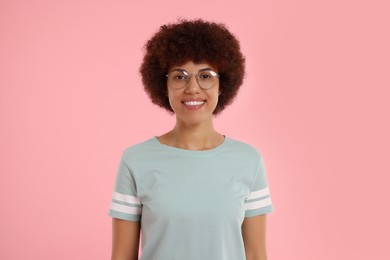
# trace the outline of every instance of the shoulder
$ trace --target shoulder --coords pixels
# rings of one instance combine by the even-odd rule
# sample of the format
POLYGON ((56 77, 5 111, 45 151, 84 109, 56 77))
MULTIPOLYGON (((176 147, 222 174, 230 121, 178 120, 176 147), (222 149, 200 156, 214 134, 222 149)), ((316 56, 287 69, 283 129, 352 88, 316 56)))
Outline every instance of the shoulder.
POLYGON ((126 163, 130 161, 143 159, 141 158, 146 157, 156 149, 155 137, 151 138, 143 141, 129 146, 124 149, 122 153, 122 160, 126 163))
POLYGON ((252 145, 245 142, 228 137, 229 139, 228 145, 229 149, 232 152, 237 154, 237 156, 241 156, 250 159, 258 161, 262 161, 262 156, 260 151, 255 147, 252 145))

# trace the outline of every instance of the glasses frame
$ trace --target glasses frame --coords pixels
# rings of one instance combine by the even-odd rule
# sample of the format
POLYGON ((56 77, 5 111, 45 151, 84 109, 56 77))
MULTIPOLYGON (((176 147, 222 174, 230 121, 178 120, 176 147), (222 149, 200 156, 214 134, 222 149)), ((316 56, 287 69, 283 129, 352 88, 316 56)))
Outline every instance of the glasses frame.
POLYGON ((203 87, 199 80, 199 75, 207 71, 212 73, 210 74, 218 79, 219 79, 220 75, 218 73, 211 69, 207 68, 208 69, 203 69, 201 70, 197 73, 189 73, 185 70, 181 69, 176 69, 166 74, 167 82, 168 84, 168 78, 170 73, 175 72, 180 72, 184 74, 187 78, 186 82, 182 87, 178 88, 172 88, 175 89, 182 89, 186 88, 186 87, 190 81, 192 75, 194 75, 197 82, 197 83, 201 89, 206 90, 212 89, 216 85, 215 83, 212 87, 208 88, 203 87), (213 75, 214 74, 216 75, 213 75))

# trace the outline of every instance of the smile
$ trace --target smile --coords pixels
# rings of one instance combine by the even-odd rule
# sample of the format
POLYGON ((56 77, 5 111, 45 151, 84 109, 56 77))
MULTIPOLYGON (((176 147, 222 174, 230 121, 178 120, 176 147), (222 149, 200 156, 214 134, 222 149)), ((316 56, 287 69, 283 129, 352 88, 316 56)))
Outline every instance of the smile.
POLYGON ((194 99, 196 100, 186 100, 182 101, 183 104, 186 109, 191 110, 197 110, 203 107, 206 102, 206 100, 198 99, 194 99))
POLYGON ((205 103, 205 101, 185 101, 184 104, 188 106, 197 106, 201 105, 205 103))

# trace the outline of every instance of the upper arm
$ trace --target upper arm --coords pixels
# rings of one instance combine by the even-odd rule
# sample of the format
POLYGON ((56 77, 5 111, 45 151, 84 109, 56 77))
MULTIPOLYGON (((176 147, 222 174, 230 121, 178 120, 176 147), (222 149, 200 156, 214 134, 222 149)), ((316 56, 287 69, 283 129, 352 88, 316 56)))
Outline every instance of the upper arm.
POLYGON ((112 255, 111 260, 138 260, 139 243, 140 233, 140 227, 141 229, 140 221, 131 221, 114 218, 112 220, 112 255))
POLYGON ((262 214, 264 215, 260 215, 252 217, 245 217, 242 226, 242 233, 245 249, 246 256, 247 260, 253 259, 260 260, 267 260, 266 243, 266 214, 262 214))
POLYGON ((125 161, 125 152, 120 161, 117 171, 114 189, 110 206, 109 214, 112 218, 112 260, 138 260, 138 256, 141 224, 142 204, 137 194, 137 184, 136 179, 127 163, 125 161))

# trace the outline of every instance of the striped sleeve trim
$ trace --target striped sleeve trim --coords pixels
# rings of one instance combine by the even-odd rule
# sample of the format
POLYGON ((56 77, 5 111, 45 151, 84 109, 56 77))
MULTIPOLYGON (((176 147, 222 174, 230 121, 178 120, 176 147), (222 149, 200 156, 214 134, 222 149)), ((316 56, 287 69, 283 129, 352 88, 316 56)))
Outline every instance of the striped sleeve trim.
POLYGON ((110 206, 110 210, 122 213, 134 215, 141 215, 142 211, 142 205, 138 197, 124 194, 116 192, 113 192, 112 199, 110 206))
POLYGON ((266 188, 252 192, 250 194, 248 198, 247 199, 247 200, 251 200, 266 196, 270 194, 269 189, 267 186, 266 188))
POLYGON ((261 209, 266 207, 272 205, 272 202, 270 197, 270 193, 268 187, 252 192, 251 192, 247 199, 245 203, 245 209, 248 210, 252 210, 261 209))
POLYGON ((127 203, 132 204, 142 205, 138 197, 134 196, 127 195, 116 192, 113 192, 112 199, 118 201, 127 203))
POLYGON ((246 203, 246 210, 252 210, 259 209, 272 205, 272 203, 271 198, 266 198, 264 199, 252 202, 246 203))
POLYGON ((140 207, 136 207, 120 204, 113 202, 111 202, 110 208, 111 210, 127 214, 138 215, 140 215, 142 211, 142 208, 140 207))

